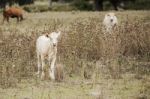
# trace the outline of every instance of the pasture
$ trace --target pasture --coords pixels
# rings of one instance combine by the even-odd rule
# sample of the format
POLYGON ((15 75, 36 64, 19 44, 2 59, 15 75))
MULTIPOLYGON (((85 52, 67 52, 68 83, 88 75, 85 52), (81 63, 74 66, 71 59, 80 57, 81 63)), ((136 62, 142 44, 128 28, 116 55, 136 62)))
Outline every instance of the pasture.
MULTIPOLYGON (((73 11, 71 12, 54 12, 32 13, 25 13, 24 18, 26 19, 19 23, 16 23, 16 19, 10 19, 10 23, 1 24, 0 27, 0 99, 149 99, 150 97, 150 11, 130 11, 116 12, 120 25, 116 29, 114 33, 110 34, 104 34, 102 30, 102 23, 104 16, 108 12, 87 12, 73 11), (35 74, 37 71, 37 60, 35 48, 35 44, 37 37, 44 33, 56 31, 57 29, 61 30, 61 38, 58 44, 57 63, 60 63, 64 65, 64 82, 58 82, 52 81, 47 77, 43 80, 39 79, 35 74)), ((2 22, 3 18, 1 13, 0 19, 2 22)))

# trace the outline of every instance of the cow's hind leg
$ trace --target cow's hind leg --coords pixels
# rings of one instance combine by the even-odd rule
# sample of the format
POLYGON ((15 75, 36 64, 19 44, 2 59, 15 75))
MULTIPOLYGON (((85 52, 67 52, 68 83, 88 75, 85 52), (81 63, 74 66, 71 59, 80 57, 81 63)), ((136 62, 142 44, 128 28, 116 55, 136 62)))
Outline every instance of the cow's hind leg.
POLYGON ((43 55, 41 55, 42 67, 41 79, 43 79, 45 75, 44 71, 45 67, 44 69, 45 65, 45 60, 43 55))
POLYGON ((38 69, 37 73, 36 73, 39 78, 40 73, 41 63, 40 58, 41 60, 41 58, 38 52, 37 55, 37 65, 38 69))

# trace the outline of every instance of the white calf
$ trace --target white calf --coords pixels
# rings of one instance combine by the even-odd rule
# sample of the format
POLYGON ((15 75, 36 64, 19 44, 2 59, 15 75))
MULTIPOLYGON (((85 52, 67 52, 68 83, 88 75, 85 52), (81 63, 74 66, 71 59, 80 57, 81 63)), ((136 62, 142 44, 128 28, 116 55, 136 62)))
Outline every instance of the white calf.
POLYGON ((48 60, 50 67, 49 71, 49 75, 51 79, 55 80, 54 69, 56 68, 54 67, 55 65, 57 51, 57 47, 58 37, 59 37, 61 32, 52 32, 51 34, 43 35, 38 38, 36 42, 37 60, 38 58, 38 69, 37 73, 39 77, 40 73, 40 69, 42 65, 42 70, 41 77, 42 79, 45 75, 44 70, 45 63, 45 59, 49 59, 48 60))
POLYGON ((106 32, 111 33, 113 29, 118 23, 117 17, 116 17, 115 13, 107 13, 104 18, 103 23, 104 27, 106 31, 106 32))

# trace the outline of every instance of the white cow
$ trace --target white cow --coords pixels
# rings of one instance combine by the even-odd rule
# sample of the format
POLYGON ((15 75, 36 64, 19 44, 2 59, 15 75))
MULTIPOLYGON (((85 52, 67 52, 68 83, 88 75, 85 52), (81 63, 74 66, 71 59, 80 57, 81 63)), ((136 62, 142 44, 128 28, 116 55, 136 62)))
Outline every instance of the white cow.
POLYGON ((111 33, 114 27, 118 24, 118 20, 115 14, 116 13, 107 13, 104 18, 103 23, 105 30, 105 32, 111 33))
POLYGON ((55 80, 54 69, 55 69, 55 65, 57 50, 57 45, 58 39, 61 33, 60 30, 57 34, 57 32, 52 32, 51 34, 43 35, 38 38, 36 42, 36 48, 37 54, 38 64, 38 68, 37 75, 40 76, 40 69, 42 66, 41 77, 42 79, 45 75, 44 71, 45 63, 45 59, 47 59, 49 63, 50 67, 49 71, 49 75, 52 80, 55 80))

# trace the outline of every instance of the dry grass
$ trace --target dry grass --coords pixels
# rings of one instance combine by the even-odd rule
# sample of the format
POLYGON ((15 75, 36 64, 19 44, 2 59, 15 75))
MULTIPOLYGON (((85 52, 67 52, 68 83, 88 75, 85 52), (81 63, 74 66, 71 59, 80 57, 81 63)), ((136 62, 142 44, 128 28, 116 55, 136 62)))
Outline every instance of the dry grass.
POLYGON ((6 89, 0 91, 0 98, 5 99, 11 99, 12 94, 15 99, 25 98, 38 99, 61 99, 71 99, 69 98, 78 99, 90 99, 92 98, 89 94, 91 91, 96 90, 100 91, 100 96, 101 98, 108 99, 130 99, 137 98, 139 94, 149 95, 149 85, 147 82, 150 80, 149 75, 150 71, 149 67, 150 51, 150 22, 149 11, 128 11, 124 12, 117 12, 120 21, 120 25, 116 29, 114 33, 105 35, 102 31, 102 24, 103 17, 106 12, 62 12, 52 12, 42 13, 26 14, 27 19, 17 25, 15 20, 11 20, 12 22, 10 24, 6 23, 0 26, 0 87, 6 89), (65 83, 58 83, 47 81, 41 81, 34 75, 36 71, 36 64, 35 42, 38 36, 48 30, 51 32, 59 28, 63 31, 61 39, 58 45, 58 57, 57 61, 64 64, 65 72, 65 83), (57 95, 58 91, 62 94, 57 95), (34 95, 39 92, 38 96, 34 95), (12 92, 16 89, 16 93, 12 92), (23 90, 23 92, 19 92, 19 90, 23 90), (40 89, 41 87, 45 92, 40 89), (15 89, 10 89, 13 87, 15 89), (103 90, 105 92, 101 92, 103 90))

